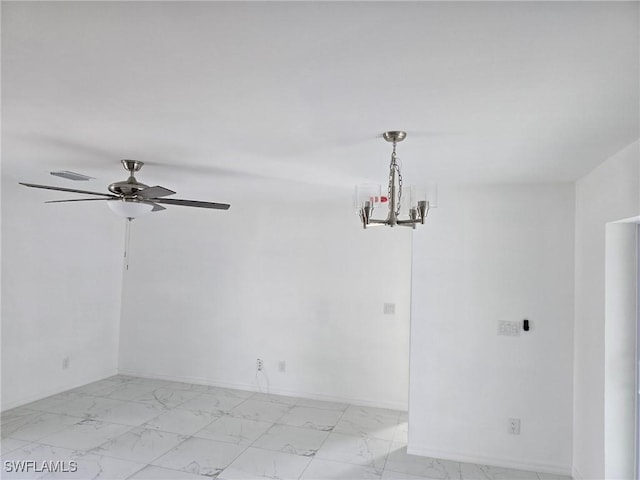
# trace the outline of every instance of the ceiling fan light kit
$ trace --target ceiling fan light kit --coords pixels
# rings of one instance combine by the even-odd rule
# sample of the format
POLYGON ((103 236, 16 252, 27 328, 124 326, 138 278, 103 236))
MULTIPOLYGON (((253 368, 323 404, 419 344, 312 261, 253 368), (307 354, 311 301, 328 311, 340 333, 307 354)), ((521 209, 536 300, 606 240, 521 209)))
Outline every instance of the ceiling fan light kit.
POLYGON ((226 210, 230 208, 230 204, 178 199, 169 199, 164 197, 177 193, 162 186, 154 186, 150 187, 137 181, 133 174, 141 169, 144 163, 137 160, 124 159, 120 161, 129 174, 128 180, 113 183, 108 186, 109 193, 105 193, 20 182, 20 184, 29 187, 98 196, 102 198, 89 198, 49 201, 44 203, 55 203, 89 201, 106 201, 108 206, 113 212, 130 220, 152 212, 166 210, 161 204, 165 204, 212 209, 226 210))
POLYGON ((130 199, 129 200, 123 199, 115 199, 111 200, 107 200, 107 205, 112 211, 118 215, 129 219, 133 219, 146 214, 151 213, 154 207, 152 203, 130 199))
POLYGON ((397 143, 403 141, 407 135, 405 131, 386 131, 382 136, 386 141, 392 143, 393 147, 391 156, 387 196, 382 196, 380 185, 357 185, 356 190, 356 204, 358 213, 364 229, 370 226, 379 226, 384 225, 392 227, 398 226, 408 226, 415 229, 418 224, 424 224, 430 208, 434 208, 438 205, 436 200, 437 188, 433 183, 428 189, 420 189, 414 186, 409 186, 409 206, 407 219, 400 219, 400 210, 402 205, 403 181, 396 153, 397 143), (381 205, 388 204, 388 213, 386 219, 373 219, 374 205, 381 205))

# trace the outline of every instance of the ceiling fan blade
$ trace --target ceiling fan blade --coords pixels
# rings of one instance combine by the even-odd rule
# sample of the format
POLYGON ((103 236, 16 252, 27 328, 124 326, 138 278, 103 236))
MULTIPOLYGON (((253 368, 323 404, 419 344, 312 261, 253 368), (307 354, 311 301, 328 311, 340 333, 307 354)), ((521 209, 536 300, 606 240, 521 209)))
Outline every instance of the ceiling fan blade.
POLYGON ((153 212, 165 210, 166 210, 166 208, 158 204, 159 203, 151 202, 150 201, 146 203, 150 203, 153 205, 153 209, 150 211, 153 212))
POLYGON ((188 200, 176 199, 161 199, 153 198, 149 201, 157 203, 185 206, 205 208, 226 210, 230 208, 230 204, 225 204, 210 202, 188 200))
POLYGON ((99 195, 108 197, 113 198, 117 198, 110 194, 106 193, 95 192, 83 190, 66 188, 46 185, 42 185, 27 183, 19 182, 19 184, 29 187, 45 189, 75 193, 89 194, 94 195, 99 195))
POLYGON ((148 187, 142 190, 137 192, 137 195, 147 199, 162 197, 175 194, 176 192, 161 186, 154 186, 148 187))
POLYGON ((117 198, 119 197, 112 196, 114 197, 100 198, 94 198, 78 199, 60 200, 46 201, 43 203, 56 203, 71 202, 92 201, 101 201, 112 200, 117 198))

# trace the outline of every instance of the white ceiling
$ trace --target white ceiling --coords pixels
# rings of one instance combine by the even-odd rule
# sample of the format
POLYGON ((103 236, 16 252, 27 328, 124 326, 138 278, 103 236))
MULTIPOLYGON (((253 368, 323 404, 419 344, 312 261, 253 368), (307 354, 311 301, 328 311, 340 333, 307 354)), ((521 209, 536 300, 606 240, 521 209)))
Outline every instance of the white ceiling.
MULTIPOLYGON (((301 192, 317 190, 313 185, 346 188, 363 181, 386 182, 390 148, 378 135, 386 129, 407 129, 409 138, 397 148, 407 182, 534 182, 575 180, 639 136, 639 2, 375 2, 371 3, 249 2, 2 2, 2 174, 5 181, 27 181, 103 191, 108 183, 126 178, 117 160, 130 157, 148 162, 137 178, 147 184, 158 183, 178 191, 178 197, 227 202, 253 192, 301 192), (49 170, 74 170, 97 178, 90 183, 76 183, 50 176, 49 170)), ((37 200, 66 197, 42 191, 37 200)))

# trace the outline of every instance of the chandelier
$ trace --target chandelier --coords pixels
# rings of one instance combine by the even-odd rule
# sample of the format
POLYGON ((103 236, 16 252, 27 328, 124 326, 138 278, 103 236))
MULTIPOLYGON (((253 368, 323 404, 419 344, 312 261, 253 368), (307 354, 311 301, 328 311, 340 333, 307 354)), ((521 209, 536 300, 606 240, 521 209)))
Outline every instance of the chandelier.
POLYGON ((417 224, 424 224, 430 207, 435 207, 435 187, 431 188, 431 198, 427 201, 427 190, 422 191, 413 186, 409 187, 410 199, 407 219, 399 219, 403 195, 403 181, 396 153, 397 143, 403 141, 406 137, 406 131, 387 131, 382 135, 385 140, 393 145, 390 164, 387 196, 381 196, 380 185, 359 185, 356 189, 356 200, 358 211, 363 227, 386 225, 391 227, 400 226, 408 226, 415 229, 417 224), (388 213, 386 219, 373 219, 374 206, 380 206, 388 204, 388 213))

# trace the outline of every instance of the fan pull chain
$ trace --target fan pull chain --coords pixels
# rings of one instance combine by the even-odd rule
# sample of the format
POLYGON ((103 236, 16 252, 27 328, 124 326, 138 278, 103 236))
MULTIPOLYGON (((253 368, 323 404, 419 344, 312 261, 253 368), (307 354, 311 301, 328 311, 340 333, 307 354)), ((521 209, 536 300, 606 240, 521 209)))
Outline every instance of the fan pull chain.
POLYGON ((125 270, 129 270, 130 250, 131 225, 131 220, 130 218, 126 220, 125 235, 125 247, 124 252, 125 266, 125 270))

